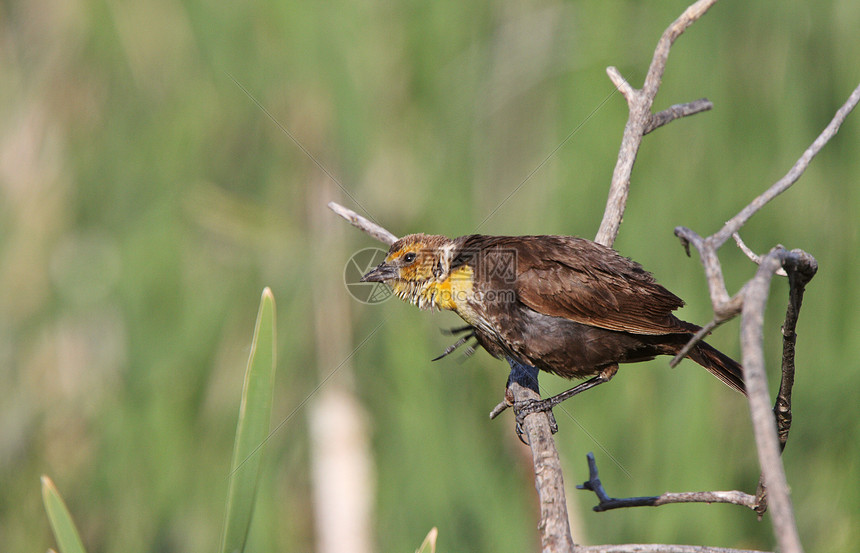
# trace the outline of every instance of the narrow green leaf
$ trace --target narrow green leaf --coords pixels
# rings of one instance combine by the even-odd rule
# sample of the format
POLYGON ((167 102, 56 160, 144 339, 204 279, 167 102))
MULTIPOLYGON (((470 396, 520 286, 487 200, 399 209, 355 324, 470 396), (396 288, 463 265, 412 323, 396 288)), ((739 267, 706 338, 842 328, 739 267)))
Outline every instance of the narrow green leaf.
POLYGON ((438 529, 434 526, 428 533, 418 550, 416 550, 416 553, 435 553, 436 549, 436 544, 438 536, 438 529))
POLYGON ((57 488, 48 476, 44 475, 41 477, 43 502, 56 540, 61 553, 86 553, 83 544, 69 512, 57 488))
POLYGON ((232 460, 221 551, 227 553, 240 552, 244 550, 252 515, 265 442, 269 433, 273 394, 274 375, 276 359, 274 297, 268 286, 263 292, 257 319, 251 351, 245 376, 232 460))

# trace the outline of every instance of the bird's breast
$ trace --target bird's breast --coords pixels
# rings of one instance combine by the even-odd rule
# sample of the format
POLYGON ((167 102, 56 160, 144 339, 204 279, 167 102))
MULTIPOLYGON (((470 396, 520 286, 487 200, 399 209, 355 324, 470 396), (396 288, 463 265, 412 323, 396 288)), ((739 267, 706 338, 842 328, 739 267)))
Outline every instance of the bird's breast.
POLYGON ((440 309, 446 309, 454 311, 459 314, 463 309, 468 309, 468 305, 474 294, 474 283, 473 279, 474 275, 472 268, 468 264, 452 270, 447 277, 441 280, 432 282, 430 293, 432 296, 434 305, 440 309))
POLYGON ((444 279, 432 279, 421 281, 395 280, 392 284, 392 289, 396 296, 422 309, 430 309, 434 308, 455 311, 468 322, 472 322, 466 316, 471 310, 469 304, 474 298, 473 272, 471 267, 465 265, 453 270, 444 279))

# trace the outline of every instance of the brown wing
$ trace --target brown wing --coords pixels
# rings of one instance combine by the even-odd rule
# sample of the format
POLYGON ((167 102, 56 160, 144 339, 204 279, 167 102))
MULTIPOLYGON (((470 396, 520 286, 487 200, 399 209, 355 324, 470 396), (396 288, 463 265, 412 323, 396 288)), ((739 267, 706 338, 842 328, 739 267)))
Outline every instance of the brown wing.
MULTIPOLYGON (((470 249, 481 251, 486 263, 493 267, 492 256, 515 255, 516 277, 515 288, 520 302, 537 312, 605 329, 640 334, 655 335, 696 331, 697 327, 680 321, 670 313, 684 304, 682 300, 657 283, 653 276, 636 263, 622 256, 613 250, 585 239, 562 236, 539 236, 505 237, 472 236, 463 242, 464 251, 470 249)), ((479 271, 477 277, 493 286, 498 277, 479 271)))

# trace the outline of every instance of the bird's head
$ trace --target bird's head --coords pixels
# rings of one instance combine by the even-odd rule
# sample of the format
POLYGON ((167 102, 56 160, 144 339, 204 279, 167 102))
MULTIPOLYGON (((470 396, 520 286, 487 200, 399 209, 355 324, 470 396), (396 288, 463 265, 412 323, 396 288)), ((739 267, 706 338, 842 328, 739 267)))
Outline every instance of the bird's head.
POLYGON ((449 276, 453 254, 454 242, 442 235, 410 234, 400 239, 392 244, 384 261, 362 277, 361 282, 383 282, 391 286, 395 294, 402 299, 423 308, 433 304, 435 288, 449 276))

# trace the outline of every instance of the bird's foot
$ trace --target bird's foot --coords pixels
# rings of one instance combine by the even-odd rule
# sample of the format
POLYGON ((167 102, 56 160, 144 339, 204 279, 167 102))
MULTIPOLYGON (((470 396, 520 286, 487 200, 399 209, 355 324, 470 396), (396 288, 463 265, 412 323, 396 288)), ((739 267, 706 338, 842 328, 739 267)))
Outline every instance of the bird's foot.
POLYGON ((552 410, 556 403, 551 401, 552 398, 544 400, 537 400, 531 399, 518 402, 514 402, 512 395, 508 391, 505 398, 490 412, 490 418, 493 419, 510 407, 514 407, 515 417, 515 430, 518 437, 525 445, 529 443, 525 440, 523 426, 526 416, 534 413, 545 412, 549 420, 550 428, 553 435, 558 432, 558 426, 552 410))
POLYGON ((531 399, 513 403, 516 423, 515 429, 517 434, 521 441, 525 442, 523 438, 523 425, 527 416, 536 413, 545 412, 548 418, 552 434, 558 433, 558 425, 551 409, 557 404, 550 399, 538 400, 531 399))

